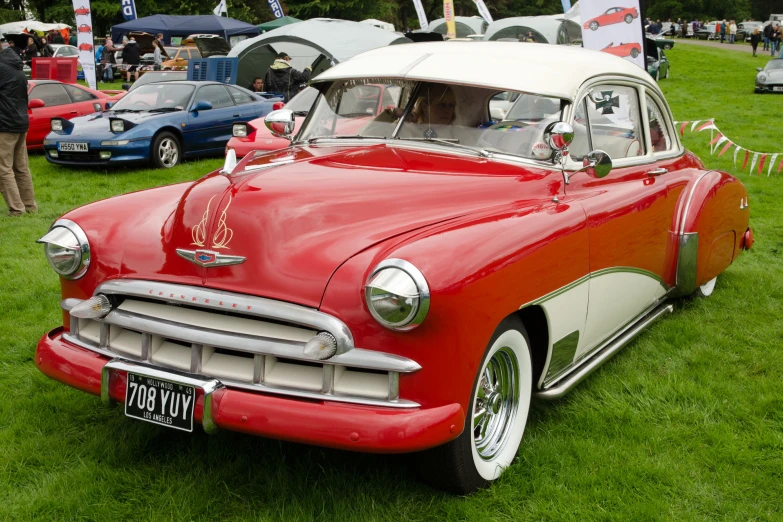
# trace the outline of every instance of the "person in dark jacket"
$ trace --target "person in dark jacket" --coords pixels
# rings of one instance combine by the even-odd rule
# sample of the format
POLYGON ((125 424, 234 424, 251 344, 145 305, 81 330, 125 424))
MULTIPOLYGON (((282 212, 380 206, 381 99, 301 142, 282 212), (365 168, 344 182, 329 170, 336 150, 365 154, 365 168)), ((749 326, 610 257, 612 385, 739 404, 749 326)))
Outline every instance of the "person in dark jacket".
POLYGON ((750 37, 750 41, 753 52, 753 57, 757 56, 757 49, 759 42, 761 39, 761 34, 758 28, 755 28, 753 32, 750 37))
POLYGON ((32 59, 40 56, 39 49, 34 40, 32 36, 28 38, 28 42, 22 54, 23 59, 27 64, 31 63, 32 59))
POLYGON ((26 145, 26 136, 29 128, 27 82, 23 70, 23 61, 13 50, 6 49, 0 52, 0 191, 9 209, 8 216, 18 216, 28 212, 37 212, 32 180, 28 165, 28 159, 26 145))
POLYGON ((277 55, 276 60, 267 71, 264 83, 267 92, 283 93, 285 104, 300 91, 300 84, 306 84, 310 78, 312 69, 309 65, 301 72, 292 68, 289 63, 291 59, 286 53, 282 52, 277 55))
POLYGON ((63 44, 65 43, 64 39, 62 35, 59 31, 56 31, 54 35, 53 36, 52 43, 55 44, 63 44))
POLYGON ((138 67, 140 63, 140 47, 133 36, 131 37, 123 49, 123 64, 128 66, 127 71, 127 82, 132 82, 131 77, 138 78, 138 67))
POLYGON ((75 47, 78 45, 78 38, 76 33, 76 29, 70 36, 69 39, 68 44, 75 47))

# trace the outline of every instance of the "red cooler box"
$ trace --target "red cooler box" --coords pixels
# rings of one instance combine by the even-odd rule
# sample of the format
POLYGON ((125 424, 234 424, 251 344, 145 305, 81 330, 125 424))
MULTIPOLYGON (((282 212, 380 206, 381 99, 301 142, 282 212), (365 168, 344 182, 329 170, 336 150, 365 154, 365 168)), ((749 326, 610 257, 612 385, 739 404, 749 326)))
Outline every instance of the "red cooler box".
POLYGON ((76 57, 50 58, 44 58, 40 57, 32 59, 31 74, 32 79, 49 79, 56 80, 67 83, 76 83, 77 79, 77 72, 78 60, 76 57))

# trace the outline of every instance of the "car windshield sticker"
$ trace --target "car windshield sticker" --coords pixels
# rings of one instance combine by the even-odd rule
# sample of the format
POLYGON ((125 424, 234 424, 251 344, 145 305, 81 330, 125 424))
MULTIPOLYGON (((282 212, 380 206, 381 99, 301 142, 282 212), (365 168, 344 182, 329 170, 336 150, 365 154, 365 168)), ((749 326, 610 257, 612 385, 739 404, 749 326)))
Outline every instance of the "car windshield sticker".
POLYGON ((602 91, 597 99, 593 100, 596 110, 602 110, 602 114, 614 114, 613 108, 615 107, 619 108, 620 104, 619 95, 613 96, 613 91, 602 91))
POLYGON ((438 136, 437 132, 433 129, 433 128, 429 127, 425 130, 424 135, 424 137, 428 139, 436 139, 438 136))

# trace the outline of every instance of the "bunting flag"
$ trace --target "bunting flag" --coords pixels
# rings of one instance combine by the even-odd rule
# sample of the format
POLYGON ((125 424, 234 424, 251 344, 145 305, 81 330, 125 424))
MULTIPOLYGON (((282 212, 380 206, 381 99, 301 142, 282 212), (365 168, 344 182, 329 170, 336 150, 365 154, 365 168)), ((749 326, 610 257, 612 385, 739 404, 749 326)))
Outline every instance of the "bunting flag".
POLYGON ((755 151, 741 146, 730 140, 715 124, 714 118, 709 120, 683 121, 674 121, 675 126, 683 138, 689 127, 691 133, 698 133, 709 130, 711 136, 709 141, 710 153, 712 156, 720 149, 717 157, 721 157, 734 147, 733 164, 736 169, 740 152, 743 152, 741 172, 750 166, 748 171, 751 175, 755 169, 759 177, 767 166, 767 173, 769 177, 780 155, 780 161, 777 165, 776 173, 780 174, 783 169, 783 152, 775 153, 755 151))

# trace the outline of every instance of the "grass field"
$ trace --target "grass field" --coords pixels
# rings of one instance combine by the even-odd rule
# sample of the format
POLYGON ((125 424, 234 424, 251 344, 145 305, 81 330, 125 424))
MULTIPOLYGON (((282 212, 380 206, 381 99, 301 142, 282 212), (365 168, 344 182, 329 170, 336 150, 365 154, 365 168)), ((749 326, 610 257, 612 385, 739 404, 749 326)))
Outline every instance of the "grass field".
MULTIPOLYGON (((566 398, 554 404, 535 404, 517 461, 492 488, 462 499, 435 491, 417 481, 410 468, 410 457, 360 455, 222 432, 211 437, 198 430, 189 435, 124 418, 121 408, 105 409, 98 399, 43 377, 33 365, 35 343, 44 332, 60 324, 58 281, 34 240, 44 234, 52 221, 70 208, 116 194, 196 178, 221 164, 219 159, 187 163, 169 171, 137 170, 104 172, 55 168, 38 155, 30 160, 41 214, 0 221, 0 519, 17 520, 374 520, 618 520, 783 520, 783 269, 780 261, 783 254, 783 178, 738 174, 729 155, 710 158, 707 133, 685 136, 684 142, 711 167, 735 172, 748 187, 757 244, 722 275, 711 299, 678 301, 675 315, 662 320, 566 398)), ((678 46, 669 53, 673 72, 662 84, 677 120, 714 118, 732 140, 755 151, 783 151, 779 121, 782 97, 752 95, 755 68, 768 58, 693 46, 678 46)))

